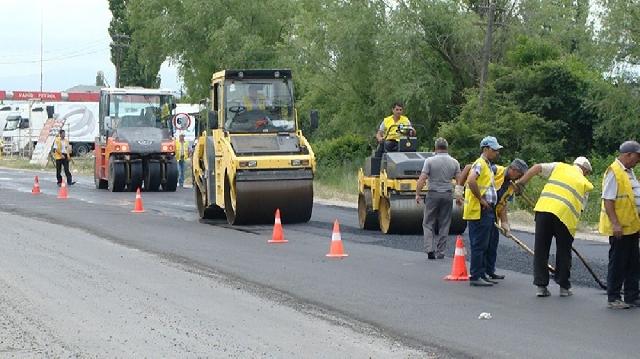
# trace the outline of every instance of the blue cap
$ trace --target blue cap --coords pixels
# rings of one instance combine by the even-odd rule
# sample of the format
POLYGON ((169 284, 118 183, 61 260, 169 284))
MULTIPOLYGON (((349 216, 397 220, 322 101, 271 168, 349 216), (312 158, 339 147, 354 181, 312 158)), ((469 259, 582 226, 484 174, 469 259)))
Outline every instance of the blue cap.
POLYGON ((481 148, 485 147, 489 147, 494 150, 499 150, 504 147, 500 145, 497 140, 494 136, 488 136, 484 138, 483 138, 480 144, 481 148))

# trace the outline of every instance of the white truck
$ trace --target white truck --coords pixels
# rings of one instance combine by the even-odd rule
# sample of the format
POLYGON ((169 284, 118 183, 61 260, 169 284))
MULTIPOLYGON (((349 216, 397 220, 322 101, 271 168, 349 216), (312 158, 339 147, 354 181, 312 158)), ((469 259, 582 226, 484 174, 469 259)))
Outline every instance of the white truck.
POLYGON ((34 149, 46 120, 50 118, 64 121, 63 129, 66 131, 66 135, 73 149, 73 155, 80 156, 90 153, 93 149, 95 139, 98 135, 98 102, 32 102, 28 104, 19 105, 20 111, 8 116, 2 135, 5 153, 29 153, 34 149))

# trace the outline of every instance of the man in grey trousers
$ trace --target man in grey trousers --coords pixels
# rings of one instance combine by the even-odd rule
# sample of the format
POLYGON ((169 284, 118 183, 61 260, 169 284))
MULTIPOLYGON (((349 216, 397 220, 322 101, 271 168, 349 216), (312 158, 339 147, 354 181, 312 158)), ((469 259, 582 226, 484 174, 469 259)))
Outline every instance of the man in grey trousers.
MULTIPOLYGON (((416 193, 416 202, 420 203, 422 199, 421 190, 425 185, 428 178, 428 187, 426 191, 423 224, 425 248, 429 259, 443 259, 451 220, 454 186, 452 182, 460 173, 460 167, 459 162, 448 154, 448 144, 446 139, 440 137, 435 140, 435 155, 426 159, 420 176, 417 182, 416 193), (437 223, 438 235, 435 234, 435 227, 437 223)), ((461 196, 461 190, 456 187, 456 196, 461 196)))

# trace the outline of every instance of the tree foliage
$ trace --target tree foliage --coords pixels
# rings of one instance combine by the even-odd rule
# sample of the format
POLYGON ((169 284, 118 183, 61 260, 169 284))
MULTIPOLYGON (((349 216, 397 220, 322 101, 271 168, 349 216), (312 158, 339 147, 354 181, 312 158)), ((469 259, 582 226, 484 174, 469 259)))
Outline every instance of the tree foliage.
POLYGON ((359 137, 366 143, 383 117, 389 115, 392 101, 404 101, 407 115, 415 122, 426 129, 417 131, 428 147, 437 134, 449 139, 453 154, 468 161, 479 153, 478 142, 486 135, 495 135, 505 146, 503 158, 518 156, 531 161, 563 160, 578 155, 605 154, 614 150, 621 141, 638 136, 635 115, 640 107, 636 72, 621 73, 611 70, 639 62, 640 7, 637 0, 497 0, 489 77, 482 105, 479 100, 479 78, 488 18, 488 0, 254 0, 109 0, 115 17, 110 32, 131 34, 129 66, 144 65, 130 72, 145 77, 167 57, 178 67, 190 99, 195 100, 208 96, 211 74, 226 68, 293 68, 299 117, 304 120, 309 109, 319 109, 322 117, 321 128, 314 135, 314 140, 336 139, 346 134, 359 137))

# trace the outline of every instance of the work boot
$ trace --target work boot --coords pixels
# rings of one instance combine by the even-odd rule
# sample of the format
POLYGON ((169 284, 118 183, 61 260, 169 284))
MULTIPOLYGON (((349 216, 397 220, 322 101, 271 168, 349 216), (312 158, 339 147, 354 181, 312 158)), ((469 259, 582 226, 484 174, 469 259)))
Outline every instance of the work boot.
POLYGON ((572 290, 569 288, 564 288, 560 287, 560 297, 565 297, 572 296, 573 294, 572 290))
POLYGON ((624 300, 626 301, 624 302, 632 307, 640 307, 640 299, 634 299, 636 300, 628 301, 624 300))
POLYGON ((493 283, 487 281, 482 278, 477 278, 479 279, 470 279, 469 282, 470 286, 475 286, 486 287, 493 286, 493 283))
POLYGON ((490 283, 494 284, 498 284, 499 282, 495 280, 489 278, 485 276, 486 277, 482 277, 483 280, 490 283))
POLYGON ((73 182, 68 182, 68 184, 66 185, 70 186, 76 184, 76 181, 71 181, 73 182))
POLYGON ((439 259, 444 259, 445 257, 445 255, 440 253, 436 255, 436 258, 439 259))
POLYGON ((620 300, 614 300, 616 301, 612 301, 608 302, 607 307, 610 309, 629 309, 631 306, 628 304, 620 300))
POLYGON ((546 286, 538 286, 538 288, 536 294, 537 297, 547 297, 551 295, 550 291, 548 290, 546 286))
POLYGON ((436 259, 435 254, 434 252, 427 252, 428 259, 432 260, 436 259))
POLYGON ((500 280, 505 279, 505 275, 503 275, 492 273, 494 274, 487 274, 487 276, 491 279, 496 280, 500 280))

